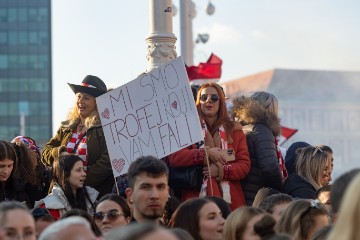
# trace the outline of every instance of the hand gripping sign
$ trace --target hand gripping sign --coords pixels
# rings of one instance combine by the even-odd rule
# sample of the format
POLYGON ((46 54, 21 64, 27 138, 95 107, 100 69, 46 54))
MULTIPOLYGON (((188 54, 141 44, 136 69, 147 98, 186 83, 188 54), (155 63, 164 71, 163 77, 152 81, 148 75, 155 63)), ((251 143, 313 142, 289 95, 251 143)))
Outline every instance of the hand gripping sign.
POLYGON ((140 76, 134 80, 101 96, 96 99, 98 107, 113 170, 114 178, 127 172, 130 164, 137 158, 143 155, 151 155, 161 158, 197 142, 203 140, 202 132, 200 122, 187 75, 184 63, 180 56, 174 60, 150 72, 140 76))

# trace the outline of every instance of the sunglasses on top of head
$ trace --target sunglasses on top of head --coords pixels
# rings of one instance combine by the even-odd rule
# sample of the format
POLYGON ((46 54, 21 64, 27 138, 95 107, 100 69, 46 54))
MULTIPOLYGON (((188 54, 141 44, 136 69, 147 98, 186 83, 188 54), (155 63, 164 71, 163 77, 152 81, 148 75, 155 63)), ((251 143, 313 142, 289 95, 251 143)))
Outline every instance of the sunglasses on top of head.
POLYGON ((206 102, 209 98, 210 96, 210 101, 213 103, 218 101, 219 100, 219 96, 216 94, 201 94, 200 97, 200 101, 202 102, 206 102))
POLYGON ((111 210, 110 210, 105 214, 102 212, 98 212, 94 213, 93 217, 95 221, 102 221, 106 215, 109 220, 109 221, 113 221, 117 219, 120 216, 124 216, 124 214, 123 213, 119 213, 118 210, 114 209, 111 210))

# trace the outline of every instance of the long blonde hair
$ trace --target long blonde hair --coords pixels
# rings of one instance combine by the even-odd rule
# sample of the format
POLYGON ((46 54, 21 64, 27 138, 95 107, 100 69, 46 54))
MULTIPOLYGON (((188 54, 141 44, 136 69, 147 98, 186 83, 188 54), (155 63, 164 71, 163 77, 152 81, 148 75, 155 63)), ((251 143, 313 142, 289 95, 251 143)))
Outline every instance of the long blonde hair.
POLYGON ((321 181, 324 169, 327 167, 331 170, 331 159, 329 155, 318 146, 310 146, 305 148, 301 148, 296 151, 297 155, 296 162, 296 173, 301 177, 310 183, 317 190, 322 187, 321 181))
POLYGON ((320 215, 328 215, 327 211, 324 206, 320 203, 316 201, 312 200, 312 201, 300 199, 292 202, 283 212, 275 227, 277 233, 287 234, 293 237, 294 240, 302 240, 307 239, 309 233, 312 229, 315 223, 316 217, 320 215))
MULTIPOLYGON (((69 123, 69 125, 73 125, 76 126, 81 121, 80 116, 78 112, 79 109, 78 108, 76 100, 74 106, 70 111, 67 116, 67 119, 66 119, 69 123)), ((100 117, 96 106, 96 110, 93 111, 85 120, 85 125, 88 129, 89 128, 92 126, 99 125, 100 123, 100 117)))
POLYGON ((258 208, 250 207, 243 207, 237 209, 230 214, 226 220, 224 227, 224 239, 229 240, 235 240, 242 239, 244 233, 248 222, 254 217, 260 215, 265 215, 266 213, 262 210, 258 208))
POLYGON ((357 175, 352 181, 346 191, 343 199, 341 205, 336 222, 332 230, 329 235, 328 240, 339 240, 337 239, 348 240, 359 239, 360 233, 360 227, 359 229, 360 221, 360 190, 359 192, 360 184, 360 174, 357 175))

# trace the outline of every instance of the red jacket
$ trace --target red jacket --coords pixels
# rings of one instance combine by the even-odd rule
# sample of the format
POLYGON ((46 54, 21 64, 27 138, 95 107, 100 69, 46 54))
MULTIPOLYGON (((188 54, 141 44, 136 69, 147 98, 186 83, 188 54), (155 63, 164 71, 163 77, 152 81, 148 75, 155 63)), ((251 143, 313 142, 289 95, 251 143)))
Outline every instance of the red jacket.
MULTIPOLYGON (((231 209, 233 210, 241 206, 245 205, 245 200, 240 181, 246 177, 250 169, 250 161, 246 139, 246 138, 242 130, 234 130, 230 137, 234 140, 232 144, 228 144, 229 148, 233 148, 235 153, 235 161, 224 165, 224 176, 223 181, 229 181, 231 200, 231 209)), ((197 149, 195 144, 169 155, 169 164, 174 167, 185 167, 195 165, 204 165, 204 149, 197 149)), ((181 201, 184 201, 190 198, 198 197, 200 192, 192 190, 184 189, 181 193, 181 201)), ((223 197, 218 183, 215 178, 211 179, 213 187, 214 196, 223 197)), ((208 190, 207 195, 211 195, 210 190, 210 183, 208 183, 208 190)))

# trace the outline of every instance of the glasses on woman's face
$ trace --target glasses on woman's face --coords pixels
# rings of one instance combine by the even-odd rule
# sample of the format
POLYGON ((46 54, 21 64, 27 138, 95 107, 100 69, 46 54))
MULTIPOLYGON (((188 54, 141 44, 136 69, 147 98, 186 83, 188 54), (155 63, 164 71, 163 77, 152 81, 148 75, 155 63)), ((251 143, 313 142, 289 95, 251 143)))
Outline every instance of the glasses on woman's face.
POLYGON ((102 212, 98 212, 94 213, 93 217, 95 221, 102 221, 106 215, 109 220, 110 221, 114 221, 120 216, 124 216, 124 214, 123 213, 119 213, 118 210, 114 209, 110 210, 106 213, 106 214, 102 212))
POLYGON ((219 100, 219 96, 216 94, 201 94, 200 97, 200 101, 202 102, 206 102, 209 98, 210 96, 210 101, 213 103, 218 101, 219 100))

